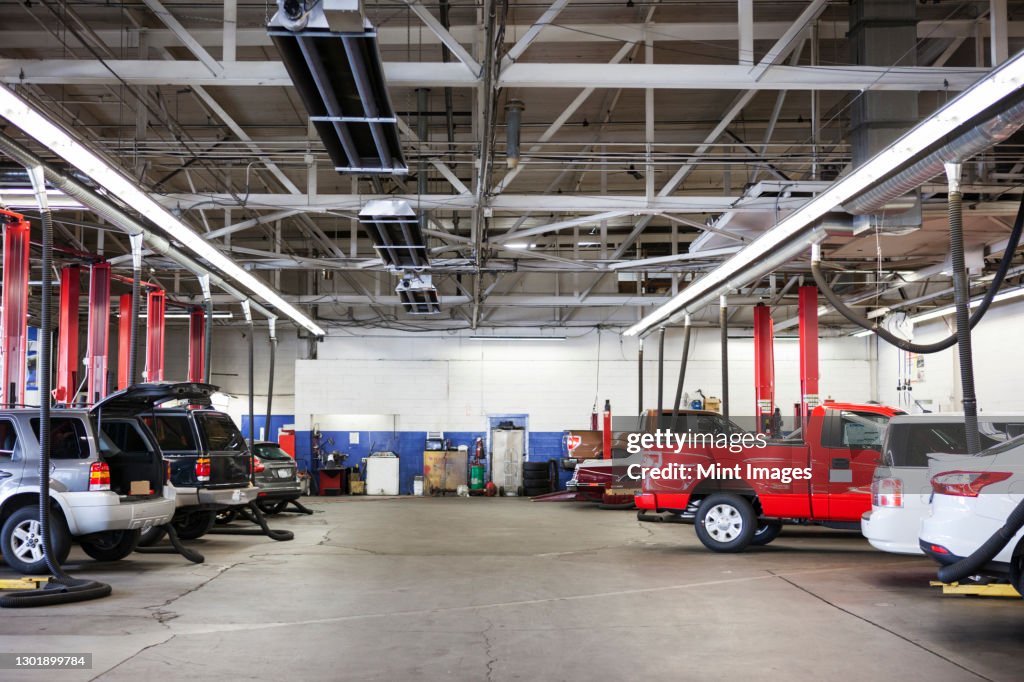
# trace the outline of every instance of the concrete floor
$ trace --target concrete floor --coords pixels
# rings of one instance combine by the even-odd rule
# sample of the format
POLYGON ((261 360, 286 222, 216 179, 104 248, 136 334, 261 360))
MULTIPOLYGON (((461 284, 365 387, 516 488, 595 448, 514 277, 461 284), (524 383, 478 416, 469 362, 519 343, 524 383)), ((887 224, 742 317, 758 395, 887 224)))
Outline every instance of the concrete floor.
POLYGON ((519 499, 350 498, 313 501, 314 517, 278 517, 273 524, 296 532, 293 542, 235 536, 210 536, 194 543, 208 561, 194 566, 174 556, 137 555, 113 565, 90 562, 76 548, 70 560, 73 573, 112 583, 115 595, 102 601, 36 610, 4 611, 0 621, 0 652, 93 652, 95 668, 88 672, 0 672, 2 680, 408 680, 573 680, 680 679, 901 680, 1021 680, 1024 607, 1022 600, 945 597, 927 585, 935 572, 929 560, 876 553, 859 536, 816 529, 790 529, 770 546, 738 555, 714 555, 702 549, 689 526, 638 524, 632 512, 607 511, 566 503, 534 503, 519 499))

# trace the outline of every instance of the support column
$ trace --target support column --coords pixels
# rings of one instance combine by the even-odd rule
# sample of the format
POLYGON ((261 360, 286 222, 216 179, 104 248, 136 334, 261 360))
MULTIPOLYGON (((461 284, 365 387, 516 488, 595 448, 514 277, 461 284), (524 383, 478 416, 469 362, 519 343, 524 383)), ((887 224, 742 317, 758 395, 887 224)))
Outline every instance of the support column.
POLYGON ((164 380, 164 351, 165 313, 166 305, 165 292, 161 290, 151 290, 148 295, 147 316, 147 336, 145 382, 155 382, 164 380))
MULTIPOLYGON (((29 262, 29 224, 21 215, 0 211, 4 226, 3 241, 4 246, 3 257, 2 322, 0 330, 0 402, 5 406, 23 405, 25 399, 29 262)), ((50 396, 41 396, 41 400, 48 400, 50 396)))
POLYGON ((773 326, 770 308, 764 305, 756 305, 753 310, 753 325, 755 384, 755 415, 757 419, 757 428, 760 433, 769 433, 772 429, 772 418, 774 411, 774 369, 773 346, 773 326))
POLYGON ((820 403, 819 393, 818 328, 818 289, 814 286, 801 286, 798 291, 799 343, 799 359, 801 392, 800 413, 801 425, 806 424, 810 411, 820 403))
POLYGON ((58 340, 54 399, 57 405, 70 406, 74 400, 77 387, 77 374, 79 354, 79 327, 80 265, 72 265, 62 268, 60 278, 60 290, 58 320, 58 340))
POLYGON ((88 326, 87 335, 87 403, 93 404, 106 397, 108 390, 110 299, 111 267, 109 263, 96 263, 90 269, 88 326))
POLYGON ((728 420, 729 418, 729 385, 728 362, 728 307, 727 296, 723 295, 720 299, 719 321, 720 329, 721 361, 722 395, 722 400, 721 407, 723 416, 728 420))

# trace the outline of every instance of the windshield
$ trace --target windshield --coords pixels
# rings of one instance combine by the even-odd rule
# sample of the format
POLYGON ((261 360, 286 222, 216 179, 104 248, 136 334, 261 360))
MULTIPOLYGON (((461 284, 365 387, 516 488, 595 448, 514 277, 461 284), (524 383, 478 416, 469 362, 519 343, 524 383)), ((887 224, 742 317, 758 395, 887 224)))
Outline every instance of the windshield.
POLYGON ((291 456, 283 450, 276 444, 255 444, 254 449, 256 456, 263 460, 275 460, 292 461, 291 456))

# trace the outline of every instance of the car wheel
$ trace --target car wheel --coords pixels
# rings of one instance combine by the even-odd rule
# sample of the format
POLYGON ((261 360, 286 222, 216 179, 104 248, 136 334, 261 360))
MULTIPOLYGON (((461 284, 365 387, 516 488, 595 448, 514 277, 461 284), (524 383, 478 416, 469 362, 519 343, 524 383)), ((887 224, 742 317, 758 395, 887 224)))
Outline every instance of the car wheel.
POLYGON ((197 511, 195 512, 187 512, 177 516, 173 519, 172 524, 180 539, 185 540, 192 540, 200 538, 208 532, 215 525, 217 513, 214 511, 197 511))
MULTIPOLYGON (((24 575, 40 575, 50 572, 44 557, 41 533, 41 525, 38 519, 38 506, 28 505, 15 510, 3 525, 0 535, 3 557, 8 566, 24 575)), ((59 564, 66 560, 71 548, 71 539, 65 520, 59 512, 53 511, 50 516, 50 545, 53 556, 59 564)))
POLYGON ((217 512, 215 517, 217 525, 224 525, 229 524, 237 518, 237 510, 229 508, 217 512))
POLYGON ((750 502, 744 497, 729 493, 716 493, 707 497, 700 506, 695 521, 696 533, 701 542, 710 550, 723 553, 741 552, 751 543, 758 526, 756 514, 750 502))
POLYGON ((1009 575, 1011 583, 1021 597, 1024 598, 1024 540, 1016 549, 1012 558, 1011 557, 1009 575))
POLYGON ((153 545, 160 541, 166 534, 166 530, 164 526, 154 526, 142 533, 137 544, 138 547, 148 547, 153 545))
POLYGON ((93 535, 79 541, 83 550, 87 555, 96 560, 109 562, 121 560, 133 552, 138 545, 141 533, 137 530, 130 530, 110 531, 93 535))
POLYGON ((266 515, 275 515, 281 513, 286 507, 288 503, 287 501, 280 500, 278 501, 258 501, 257 504, 258 508, 266 515))
POLYGON ((751 545, 758 546, 763 546, 768 544, 778 537, 782 529, 782 523, 778 521, 762 521, 756 529, 754 537, 751 542, 751 545))

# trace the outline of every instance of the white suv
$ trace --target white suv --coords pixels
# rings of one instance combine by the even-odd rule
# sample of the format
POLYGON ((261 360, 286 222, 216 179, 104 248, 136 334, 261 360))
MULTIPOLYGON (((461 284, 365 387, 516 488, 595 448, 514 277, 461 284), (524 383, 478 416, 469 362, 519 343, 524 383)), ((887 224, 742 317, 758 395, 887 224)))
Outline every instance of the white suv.
MULTIPOLYGON (((974 552, 1005 524, 1010 514, 1024 499, 1024 435, 1000 445, 992 447, 975 456, 934 455, 929 466, 933 495, 930 515, 923 520, 920 535, 920 546, 924 553, 944 565, 952 564, 974 552)), ((989 576, 1010 578, 1016 588, 1024 594, 1024 530, 1020 530, 980 573, 989 576)))

